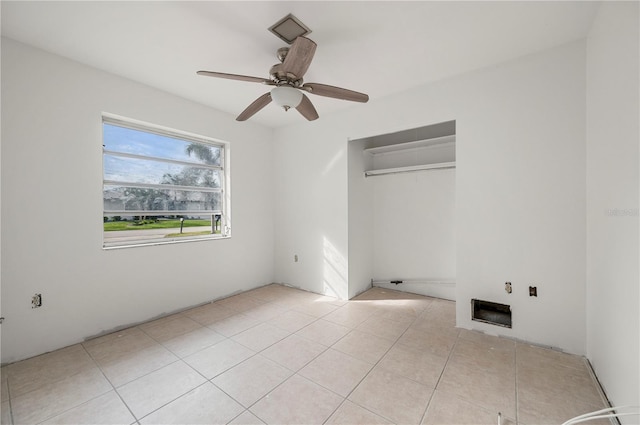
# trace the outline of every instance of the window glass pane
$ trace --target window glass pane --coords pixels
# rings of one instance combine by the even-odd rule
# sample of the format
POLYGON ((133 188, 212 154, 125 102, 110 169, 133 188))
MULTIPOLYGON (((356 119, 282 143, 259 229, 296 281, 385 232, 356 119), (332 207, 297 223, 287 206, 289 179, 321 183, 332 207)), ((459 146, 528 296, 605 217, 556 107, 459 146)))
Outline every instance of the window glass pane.
POLYGON ((219 166, 221 165, 221 147, 215 146, 156 134, 103 123, 103 141, 105 150, 167 159, 219 166))
POLYGON ((196 166, 189 166, 135 158, 120 157, 106 154, 104 156, 104 179, 114 181, 134 183, 161 184, 201 187, 220 188, 220 170, 207 169, 196 166))
POLYGON ((183 238, 193 238, 210 236, 214 234, 219 234, 221 230, 220 215, 209 215, 198 216, 166 215, 141 217, 137 216, 104 216, 104 241, 106 246, 114 246, 138 243, 142 241, 146 243, 161 242, 183 238))
POLYGON ((226 202, 228 195, 222 196, 223 188, 228 186, 229 170, 222 167, 226 154, 227 144, 213 141, 203 136, 192 135, 158 127, 105 116, 103 120, 103 246, 107 248, 125 246, 153 244, 230 236, 230 219, 226 202))
POLYGON ((155 212, 168 211, 217 211, 221 209, 221 192, 186 191, 188 190, 164 189, 139 188, 123 186, 104 185, 103 192, 104 212, 144 211, 155 212))

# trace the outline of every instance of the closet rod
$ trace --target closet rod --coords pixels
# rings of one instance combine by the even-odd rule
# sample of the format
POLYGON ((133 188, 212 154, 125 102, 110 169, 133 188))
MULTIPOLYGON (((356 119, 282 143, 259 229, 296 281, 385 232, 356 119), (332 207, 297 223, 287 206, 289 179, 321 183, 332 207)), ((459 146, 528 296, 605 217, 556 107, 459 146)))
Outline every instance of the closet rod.
POLYGON ((394 174, 410 172, 429 170, 446 169, 451 169, 456 167, 456 162, 445 162, 443 163, 429 164, 413 166, 409 166, 393 168, 382 169, 365 171, 365 177, 377 176, 389 174, 394 174))

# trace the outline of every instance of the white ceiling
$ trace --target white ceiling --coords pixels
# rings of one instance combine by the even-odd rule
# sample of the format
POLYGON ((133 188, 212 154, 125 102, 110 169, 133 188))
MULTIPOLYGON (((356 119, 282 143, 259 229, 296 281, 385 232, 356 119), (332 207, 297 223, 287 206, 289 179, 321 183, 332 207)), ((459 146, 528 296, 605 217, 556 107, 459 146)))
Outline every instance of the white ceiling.
MULTIPOLYGON (((308 37, 319 45, 305 81, 334 85, 370 94, 371 101, 433 81, 487 66, 585 37, 598 7, 599 2, 579 1, 486 2, 426 1, 353 1, 245 2, 241 1, 103 2, 90 1, 62 2, 1 1, 2 35, 236 115, 270 87, 259 84, 197 76, 196 70, 209 70, 268 78, 269 67, 278 62, 274 52, 286 44, 266 30, 286 14, 293 13, 313 31, 308 37)), ((294 109, 286 113, 272 103, 250 119, 273 128, 305 120, 294 109)), ((360 104, 310 95, 321 117, 346 108, 364 107, 360 104)))

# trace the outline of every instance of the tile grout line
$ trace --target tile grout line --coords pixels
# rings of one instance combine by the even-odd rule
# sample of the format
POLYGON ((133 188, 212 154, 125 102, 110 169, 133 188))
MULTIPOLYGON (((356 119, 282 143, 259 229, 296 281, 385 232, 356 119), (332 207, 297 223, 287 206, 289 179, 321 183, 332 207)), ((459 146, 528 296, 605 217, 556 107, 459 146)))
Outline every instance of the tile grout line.
MULTIPOLYGON (((263 396, 247 407, 246 408, 244 404, 228 393, 222 388, 218 386, 213 382, 212 383, 213 378, 209 382, 226 395, 241 406, 245 410, 236 416, 236 418, 244 413, 244 411, 248 412, 259 418, 261 420, 256 413, 250 411, 251 406, 252 407, 266 397, 291 378, 292 376, 296 375, 295 371, 293 374, 288 377, 271 390, 269 391, 263 396)), ((230 422, 233 421, 234 417, 230 422)))
MULTIPOLYGON (((210 383, 222 391, 237 402, 237 401, 212 382, 211 381, 216 377, 209 379, 183 359, 184 357, 179 356, 150 335, 141 328, 139 330, 157 343, 171 353, 176 356, 177 360, 169 363, 157 369, 143 375, 120 386, 121 387, 176 363, 181 362, 202 377, 205 381, 199 385, 174 398, 145 415, 139 418, 135 415, 121 396, 115 386, 114 389, 119 397, 136 420, 136 423, 155 412, 172 403, 192 391, 208 383, 210 383)), ((230 339, 230 338, 221 334, 224 338, 224 339, 216 343, 190 354, 192 355, 230 339)), ((219 374, 217 376, 242 363, 232 366, 219 374)), ((253 357, 258 353, 256 352, 255 354, 243 361, 243 362, 253 357)), ((207 327, 205 326, 194 320, 194 322, 199 323, 203 328, 207 327)), ((186 335, 187 332, 176 336, 186 335)))
MULTIPOLYGON (((214 322, 210 324, 203 327, 205 327, 213 331, 218 333, 223 336, 230 339, 232 337, 244 332, 252 329, 262 323, 258 323, 251 325, 247 328, 232 334, 228 336, 221 333, 221 332, 217 331, 213 328, 210 327, 217 323, 218 322, 214 322)), ((227 319, 235 317, 233 316, 241 315, 251 319, 251 317, 241 312, 239 312, 237 314, 221 319, 220 321, 226 320, 227 319)))
MULTIPOLYGON (((331 347, 328 347, 296 371, 287 368, 262 355, 261 356, 266 359, 273 362, 282 367, 292 372, 292 374, 249 406, 245 408, 245 405, 214 383, 212 380, 247 361, 292 335, 296 334, 296 332, 320 320, 325 315, 318 317, 314 316, 315 320, 294 332, 283 329, 275 325, 270 325, 289 333, 287 336, 273 343, 259 351, 255 351, 253 355, 217 374, 210 379, 206 380, 245 409, 244 411, 237 415, 234 419, 241 415, 246 411, 262 420, 258 415, 249 409, 286 382, 293 376, 298 374, 297 372, 320 355, 329 349, 331 347)), ((248 347, 241 343, 232 339, 231 337, 224 337, 227 339, 241 345, 249 350, 254 351, 252 348, 248 347)), ((268 321, 263 320, 246 330, 249 330, 261 324, 269 322, 268 321)), ((290 308, 286 311, 296 311, 290 308)), ((239 334, 245 331, 241 331, 233 335, 239 334)), ((300 337, 305 339, 307 338, 297 335, 300 337)), ((265 304, 270 303, 268 300, 265 304)), ((281 304, 273 303, 279 305, 281 304)))
MULTIPOLYGON (((169 352, 175 356, 178 360, 175 361, 161 367, 124 384, 120 386, 122 386, 155 372, 178 361, 182 361, 186 365, 192 369, 206 380, 209 379, 201 373, 184 360, 184 358, 214 346, 229 339, 223 335, 224 339, 202 349, 183 357, 174 352, 163 344, 155 339, 144 331, 143 329, 139 329, 144 333, 169 352)), ((186 335, 185 334, 177 335, 179 336, 186 335)))
MULTIPOLYGON (((386 356, 391 349, 397 344, 399 340, 415 322, 423 312, 429 309, 430 305, 428 307, 415 317, 409 326, 395 339, 393 343, 363 377, 352 389, 338 406, 323 423, 324 424, 332 417, 347 400, 359 407, 364 409, 393 423, 393 420, 381 414, 372 411, 364 406, 349 399, 349 397, 371 373, 386 356)), ((351 330, 356 330, 358 326, 370 319, 372 317, 377 315, 374 312, 373 314, 351 330)), ((353 358, 356 358, 347 353, 342 353, 353 358)), ((335 343, 337 343, 349 334, 347 334, 335 343)), ((394 321, 388 318, 383 319, 394 321)), ((328 387, 327 390, 332 391, 328 387)), ((340 350, 335 350, 341 352, 340 350)))
MULTIPOLYGON (((264 396, 259 399, 251 405, 251 406, 247 407, 222 388, 215 384, 213 381, 216 377, 220 376, 225 373, 234 368, 255 357, 263 351, 272 346, 276 344, 294 333, 290 333, 287 337, 277 341, 273 344, 267 347, 260 351, 255 351, 251 356, 215 375, 209 379, 201 373, 196 369, 186 362, 185 363, 194 370, 206 379, 206 382, 201 385, 209 383, 239 405, 244 409, 243 411, 231 419, 229 422, 231 422, 243 414, 243 413, 248 412, 253 415, 257 417, 254 413, 248 409, 255 404, 263 398, 264 396)), ((225 340, 229 340, 238 344, 254 352, 254 350, 232 339, 223 335, 225 338, 225 340)), ((267 323, 263 321, 247 329, 248 330, 262 323, 267 323)), ((244 332, 244 330, 235 334, 234 335, 244 332)), ((272 361, 266 357, 262 356, 266 359, 272 361)), ((291 376, 296 373, 294 371, 291 376)), ((284 382, 291 377, 288 377, 284 382)), ((217 345, 218 343, 212 345, 217 345)), ((223 342, 224 340, 219 342, 223 342)), ((203 350, 199 350, 199 352, 203 350)))
MULTIPOLYGON (((249 409, 244 408, 244 410, 237 415, 231 418, 226 424, 228 424, 239 418, 242 415, 247 412, 251 414, 253 414, 247 410, 249 409)), ((244 407, 243 405, 242 407, 244 407)))
MULTIPOLYGON (((106 391, 103 393, 99 394, 94 397, 60 412, 44 418, 38 422, 39 424, 68 412, 74 409, 98 398, 108 393, 110 391, 106 391)), ((59 383, 69 378, 91 370, 89 367, 85 369, 81 369, 72 374, 49 383, 41 386, 23 394, 21 394, 15 398, 23 397, 44 387, 48 385, 54 385, 59 383)), ((99 370, 106 379, 106 377, 93 358, 89 354, 81 343, 79 344, 92 361, 94 363, 94 367, 99 370)), ((10 401, 10 410, 12 423, 16 423, 14 421, 13 407, 10 401)), ((7 388, 9 391, 9 383, 7 380, 7 388)), ((111 383, 107 378, 107 382, 111 385, 111 383)))
MULTIPOLYGON (((260 351, 256 352, 250 357, 235 365, 216 375, 209 380, 209 382, 229 397, 236 402, 245 409, 245 410, 232 419, 230 422, 237 418, 245 412, 248 412, 266 424, 267 422, 258 416, 258 414, 249 409, 255 405, 285 383, 289 380, 292 376, 297 375, 297 371, 292 371, 293 373, 253 403, 247 407, 238 400, 228 393, 223 389, 218 386, 212 381, 217 377, 237 366, 254 357, 259 354, 263 351, 276 344, 284 339, 288 337, 288 336, 284 338, 267 347, 260 351)), ((320 319, 316 318, 314 321, 303 327, 303 328, 308 326, 320 319)), ((290 336, 296 333, 295 332, 288 335, 290 336)), ((266 357, 265 359, 272 361, 266 357)), ((242 345, 241 343, 237 342, 238 344, 242 345)))
MULTIPOLYGON (((297 373, 321 355, 326 352, 336 343, 348 335, 351 331, 356 328, 351 329, 349 332, 329 346, 326 346, 303 336, 297 334, 297 332, 303 329, 308 327, 317 322, 325 316, 333 312, 338 310, 344 306, 338 306, 337 308, 320 316, 312 316, 316 319, 294 332, 290 332, 290 335, 280 340, 258 352, 250 357, 253 357, 258 354, 283 340, 284 339, 292 335, 295 335, 308 341, 313 342, 326 347, 323 351, 311 359, 301 367, 293 372, 292 374, 261 397, 245 409, 247 411, 262 421, 266 423, 267 422, 263 420, 255 413, 249 409, 254 406, 262 400, 267 397, 273 392, 277 390, 280 387, 286 382, 290 380, 293 376, 297 376, 322 388, 340 397, 343 397, 343 400, 334 411, 331 412, 331 413, 323 423, 331 417, 339 408, 344 402, 347 398, 309 379, 297 373)), ((227 393, 222 389, 216 385, 216 388, 218 388, 234 400, 244 407, 244 405, 227 393)), ((237 366, 247 360, 246 358, 245 360, 237 365, 233 366, 233 367, 237 366)), ((298 310, 291 309, 288 311, 296 311, 298 310)), ((228 368, 225 372, 229 370, 232 368, 228 368)), ((217 376, 221 375, 223 373, 216 375, 217 376)), ((210 382, 214 385, 216 383, 210 382)), ((335 323, 333 322, 329 321, 331 323, 335 323)), ((277 329, 282 329, 281 327, 277 329)), ((266 357, 266 359, 271 360, 266 357)), ((283 367, 287 368, 281 365, 283 367)))
MULTIPOLYGON (((210 345, 208 345, 192 353, 182 356, 180 355, 164 344, 160 342, 157 342, 160 344, 168 351, 174 355, 179 359, 184 360, 184 358, 188 357, 195 354, 199 353, 199 352, 212 347, 228 339, 230 339, 229 338, 212 330, 211 331, 223 337, 223 339, 214 343, 210 345)), ((189 332, 185 333, 176 337, 187 335, 189 332)), ((202 328, 211 329, 204 327, 206 326, 202 326, 202 328)), ((195 332, 196 331, 191 331, 191 332, 195 332)))
MULTIPOLYGON (((436 390, 438 384, 451 355, 459 337, 460 333, 456 334, 456 341, 447 355, 447 359, 440 374, 427 403, 424 411, 421 416, 419 423, 421 424, 424 420, 430 404, 432 400, 436 390)), ((400 339, 409 329, 412 325, 416 323, 421 316, 426 312, 431 310, 433 306, 433 301, 432 299, 428 306, 419 314, 418 314, 407 328, 397 339, 392 346, 385 355, 397 344, 400 339)), ((422 385, 425 385, 410 378, 405 378, 422 385)), ((424 296, 427 298, 434 298, 432 297, 428 297, 424 296)))
MULTIPOLYGON (((297 370, 296 371, 292 371, 293 373, 253 403, 249 406, 244 409, 262 421, 266 423, 263 419, 259 417, 256 413, 249 409, 254 406, 262 400, 267 397, 273 392, 275 391, 291 378, 296 375, 306 380, 315 384, 316 385, 321 386, 303 376, 298 374, 299 371, 314 360, 325 352, 328 351, 331 346, 325 346, 326 348, 320 353, 312 359, 310 360, 297 370)), ((318 317, 314 316, 315 320, 299 329, 295 332, 291 332, 290 335, 274 343, 260 351, 255 353, 252 357, 259 354, 263 351, 280 342, 286 338, 307 327, 318 321, 323 317, 330 313, 330 312, 318 317)), ((244 407, 242 403, 234 398, 230 395, 225 392, 222 388, 221 388, 214 384, 216 383, 210 382, 234 400, 244 407)), ((312 342, 316 342, 309 339, 299 335, 296 336, 312 342)), ((237 366, 250 358, 247 358, 240 363, 232 367, 237 366)), ((292 370, 283 366, 276 362, 275 363, 291 371, 292 370)), ((274 360, 268 359, 270 358, 264 357, 268 360, 272 361, 274 360)), ((215 376, 220 376, 223 372, 215 376)), ((324 344, 317 343, 320 345, 324 346, 324 344)), ((231 369, 232 368, 228 368, 225 372, 231 369)), ((331 391, 333 394, 338 394, 332 391, 331 391)), ((296 310, 290 309, 291 312, 296 310)))
MULTIPOLYGON (((427 307, 418 314, 417 314, 409 325, 396 339, 390 348, 383 355, 369 372, 365 376, 354 388, 349 395, 350 396, 353 392, 380 362, 387 355, 389 351, 399 343, 399 341, 404 335, 411 327, 425 312, 429 311, 432 307, 433 302, 431 301, 427 307)), ((425 410, 421 416, 420 422, 422 421, 425 415, 434 392, 435 392, 435 386, 425 408, 425 410)), ((393 420, 383 415, 373 412, 371 412, 390 421, 393 423, 393 420)), ((400 376, 422 385, 423 384, 410 378, 407 378, 401 375, 400 376)), ((355 402, 353 403, 366 410, 371 411, 365 407, 355 402)), ((430 296, 426 298, 431 298, 430 296)), ((392 320, 391 318, 387 320, 392 320)))
MULTIPOLYGON (((212 380, 247 361, 292 335, 296 334, 300 330, 307 327, 316 322, 331 312, 329 312, 324 315, 318 317, 314 316, 314 320, 308 324, 294 332, 291 332, 275 325, 271 325, 278 329, 282 330, 289 333, 286 337, 282 338, 259 351, 256 351, 249 357, 217 374, 210 379, 201 374, 209 382, 244 408, 252 414, 256 415, 248 409, 253 406, 293 376, 297 374, 297 371, 293 371, 275 362, 273 362, 293 372, 292 374, 262 397, 248 407, 246 407, 238 400, 237 400, 213 382, 212 380)), ((268 324, 267 322, 273 318, 267 320, 263 320, 245 330, 238 332, 232 336, 234 336, 251 329, 261 324, 268 324)), ((248 347, 240 342, 233 340, 231 336, 230 337, 223 335, 226 340, 230 340, 252 351, 254 351, 251 347, 248 347)), ((269 301, 265 301, 264 304, 272 304, 280 306, 284 306, 285 305, 269 301)), ((316 356, 299 369, 301 369, 316 358, 316 356)), ((297 310, 289 308, 284 312, 293 311, 297 311, 297 310)), ((325 352, 329 347, 318 354, 318 356, 325 352)), ((274 361, 267 357, 261 356, 270 361, 274 361)), ((192 366, 187 363, 188 366, 195 370, 192 366)), ((218 343, 212 345, 217 345, 218 343)), ((298 335, 300 337, 305 338, 298 335)))
MULTIPOLYGON (((43 422, 64 414, 74 409, 86 404, 103 396, 112 390, 115 392, 115 388, 111 382, 106 376, 100 366, 86 349, 82 343, 76 344, 81 346, 83 350, 91 360, 93 363, 93 367, 98 370, 109 384, 113 388, 83 402, 60 412, 44 418, 39 423, 43 423, 43 422)), ((56 384, 70 377, 72 377, 91 370, 91 368, 85 368, 87 369, 82 369, 64 378, 55 381, 45 385, 51 385, 56 384)), ((15 423, 11 399, 9 399, 11 419, 12 423, 15 423)), ((33 390, 19 396, 18 397, 28 394, 41 388, 41 387, 33 390)), ((7 388, 10 394, 9 382, 7 382, 7 388)))
POLYGON ((9 414, 11 422, 11 424, 14 424, 15 423, 13 415, 13 409, 11 397, 11 391, 9 381, 9 376, 7 376, 7 387, 9 410, 9 414))
POLYGON ((181 394, 167 402, 155 409, 143 416, 139 418, 138 417, 134 415, 134 417, 139 424, 139 421, 144 419, 152 414, 174 402, 181 398, 187 394, 203 386, 210 382, 205 378, 205 382, 204 382, 189 390, 182 394, 181 394))
POLYGON ((421 418, 420 423, 422 424, 426 418, 427 413, 436 391, 449 362, 450 359, 457 345, 460 338, 460 332, 457 333, 456 339, 447 356, 447 358, 441 372, 440 373, 437 380, 424 412, 421 418))
POLYGON ((514 377, 515 383, 514 381, 515 393, 515 417, 516 425, 520 424, 519 423, 519 402, 518 379, 518 358, 517 354, 518 350, 518 345, 517 342, 514 346, 514 377))
MULTIPOLYGON (((299 375, 300 377, 305 379, 343 398, 342 402, 335 408, 323 422, 323 424, 331 418, 335 413, 345 402, 350 394, 353 390, 345 397, 341 395, 336 393, 332 390, 325 387, 320 384, 310 380, 302 375, 300 375, 297 373, 308 365, 313 361, 333 347, 337 343, 348 335, 352 331, 358 326, 351 328, 342 324, 333 322, 326 320, 327 322, 346 327, 351 329, 346 334, 341 337, 332 344, 325 347, 327 348, 316 356, 295 372, 295 375, 299 375)), ((340 309, 346 305, 348 305, 348 301, 347 303, 320 317, 315 321, 313 323, 317 322, 322 318, 340 309)), ((365 378, 363 377, 354 388, 355 389, 360 383, 365 378)), ((348 355, 353 358, 356 358, 346 353, 342 354, 348 355)), ((366 377, 370 371, 364 376, 366 377)), ((310 339, 304 338, 306 339, 310 341, 310 339)), ((312 324, 306 325, 308 326, 312 324)))
POLYGON ((107 376, 99 363, 95 359, 82 343, 81 344, 82 348, 91 359, 94 363, 103 376, 111 386, 113 391, 118 397, 123 404, 137 423, 138 419, 129 406, 124 400, 111 380, 107 376))
POLYGON ((193 370, 205 379, 205 382, 180 395, 149 413, 139 418, 137 417, 118 391, 118 387, 116 387, 106 375, 99 364, 87 350, 83 345, 83 347, 87 353, 94 362, 105 378, 112 387, 114 391, 130 413, 137 424, 142 419, 154 412, 178 399, 193 390, 205 384, 210 381, 206 377, 196 370, 179 356, 174 353, 144 331, 143 329, 139 328, 140 331, 171 353, 176 356, 176 360, 164 365, 159 368, 142 375, 132 380, 122 384, 120 387, 122 387, 136 381, 160 370, 176 363, 181 362, 193 370))

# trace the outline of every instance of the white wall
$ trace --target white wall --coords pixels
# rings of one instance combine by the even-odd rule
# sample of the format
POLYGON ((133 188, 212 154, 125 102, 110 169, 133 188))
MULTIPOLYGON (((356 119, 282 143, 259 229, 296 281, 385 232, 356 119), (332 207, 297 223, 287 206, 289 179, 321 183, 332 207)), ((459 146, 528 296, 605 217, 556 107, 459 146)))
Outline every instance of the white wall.
POLYGON ((458 243, 457 326, 476 328, 564 349, 577 354, 585 354, 585 47, 583 42, 576 43, 523 58, 500 67, 479 72, 470 83, 462 118, 457 121, 457 221, 458 243), (470 321, 470 302, 473 297, 511 305, 514 325, 512 331, 470 321), (538 298, 528 296, 528 285, 538 286, 538 298), (503 288, 506 281, 513 282, 513 294, 507 294, 503 288))
MULTIPOLYGON (((455 168, 428 171, 383 175, 369 178, 373 187, 373 265, 372 276, 375 280, 422 279, 456 282, 456 270, 455 200, 456 196, 455 168)), ((384 287, 455 300, 455 285, 416 283, 407 282, 399 286, 391 285, 384 287)))
POLYGON ((348 257, 350 262, 360 267, 348 267, 349 299, 371 287, 372 271, 374 267, 374 240, 375 236, 374 215, 374 183, 371 179, 365 178, 363 171, 373 168, 373 157, 363 151, 366 142, 362 140, 355 140, 348 143, 348 257))
MULTIPOLYGON (((459 326, 480 328, 580 353, 585 351, 585 62, 585 43, 577 42, 506 63, 414 89, 409 92, 359 105, 335 115, 322 116, 320 120, 277 130, 275 134, 277 205, 276 280, 324 292, 323 241, 328 240, 351 276, 353 267, 361 277, 370 265, 348 255, 350 218, 349 210, 354 208, 348 196, 347 141, 456 119, 457 178, 457 319, 459 326), (512 304, 515 328, 508 330, 470 322, 469 301, 473 296, 512 304), (528 298, 528 284, 538 285, 539 298, 528 298), (514 283, 514 293, 507 297, 503 287, 505 280, 514 283), (293 263, 294 252, 302 254, 300 263, 293 263)), ((339 292, 342 296, 358 292, 350 289, 351 282, 341 280, 339 292)))
POLYGON ((250 123, 236 123, 233 117, 134 82, 117 77, 6 39, 2 40, 2 312, 6 319, 2 327, 2 362, 10 362, 81 341, 86 337, 243 290, 273 282, 274 277, 273 184, 272 130, 250 123), (103 251, 102 246, 102 183, 101 112, 106 112, 224 140, 230 142, 233 234, 230 239, 103 251), (30 301, 34 293, 43 293, 43 307, 31 310, 30 301))
MULTIPOLYGON (((637 2, 603 2, 596 17, 588 38, 587 51, 587 346, 588 356, 613 405, 640 404, 640 350, 639 346, 640 332, 640 293, 638 225, 639 192, 639 90, 639 6, 637 2)), ((624 423, 637 423, 637 418, 621 418, 624 423)))
POLYGON ((347 299, 348 295, 347 242, 347 147, 344 130, 330 125, 332 120, 323 118, 317 121, 301 123, 275 132, 274 164, 276 196, 275 219, 276 243, 275 247, 276 269, 276 281, 307 290, 347 299), (298 256, 298 262, 294 262, 294 255, 298 256))
MULTIPOLYGON (((2 237, 2 199, 1 195, 2 179, 2 137, 1 135, 2 131, 2 124, 0 119, 0 242, 2 237)), ((2 311, 2 275, 1 271, 2 267, 2 244, 0 243, 0 317, 4 317, 2 311)), ((2 338, 1 325, 0 328, 0 353, 2 353, 2 338)), ((1 65, 0 68, 0 82, 2 77, 1 65)), ((1 101, 0 104, 0 115, 1 117, 2 110, 1 101)), ((0 5, 0 23, 1 21, 1 12, 2 8, 0 5)), ((0 96, 1 94, 1 88, 0 90, 0 96)), ((1 57, 0 60, 1 63, 1 57)))

